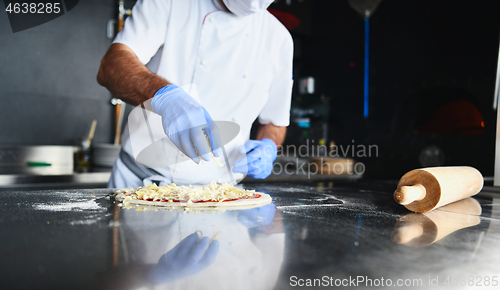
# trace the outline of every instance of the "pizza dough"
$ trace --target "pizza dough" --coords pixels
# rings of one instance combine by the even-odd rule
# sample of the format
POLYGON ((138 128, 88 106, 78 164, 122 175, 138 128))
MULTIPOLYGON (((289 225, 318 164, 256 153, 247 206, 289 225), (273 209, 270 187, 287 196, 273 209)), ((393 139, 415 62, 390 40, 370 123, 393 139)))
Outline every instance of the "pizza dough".
POLYGON ((140 206, 170 208, 199 209, 244 209, 262 206, 272 202, 272 198, 268 194, 237 188, 228 184, 220 184, 213 181, 211 184, 197 187, 189 186, 179 186, 172 184, 164 186, 150 185, 133 189, 123 189, 117 190, 114 196, 117 201, 121 202, 123 206, 140 206))

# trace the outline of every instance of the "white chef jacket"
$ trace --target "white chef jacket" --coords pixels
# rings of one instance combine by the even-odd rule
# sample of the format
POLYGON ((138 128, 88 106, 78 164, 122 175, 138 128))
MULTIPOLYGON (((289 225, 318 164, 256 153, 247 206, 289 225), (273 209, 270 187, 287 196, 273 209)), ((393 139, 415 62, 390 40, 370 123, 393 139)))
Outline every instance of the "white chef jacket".
MULTIPOLYGON (((238 123, 241 129, 238 145, 248 140, 252 123, 258 117, 261 124, 273 124, 277 126, 288 126, 291 99, 292 79, 293 41, 288 31, 277 19, 266 10, 244 17, 238 17, 227 11, 219 10, 212 0, 138 0, 132 11, 132 15, 126 19, 124 27, 117 36, 113 43, 123 43, 133 50, 141 62, 153 72, 179 86, 195 86, 199 95, 199 100, 215 121, 232 121, 238 123)), ((127 177, 126 169, 120 178, 112 180, 120 175, 114 170, 110 186, 117 187, 140 186, 137 179, 127 177)), ((198 165, 191 161, 176 167, 177 176, 187 176, 183 183, 187 183, 198 165)), ((127 127, 122 138, 123 150, 136 158, 138 152, 134 153, 130 141, 131 135, 127 127)), ((238 148, 234 145, 225 148, 229 155, 238 148)), ((158 172, 167 175, 164 168, 155 168, 158 172)), ((114 167, 120 167, 121 163, 118 159, 114 167)), ((212 181, 208 179, 199 183, 212 181)))

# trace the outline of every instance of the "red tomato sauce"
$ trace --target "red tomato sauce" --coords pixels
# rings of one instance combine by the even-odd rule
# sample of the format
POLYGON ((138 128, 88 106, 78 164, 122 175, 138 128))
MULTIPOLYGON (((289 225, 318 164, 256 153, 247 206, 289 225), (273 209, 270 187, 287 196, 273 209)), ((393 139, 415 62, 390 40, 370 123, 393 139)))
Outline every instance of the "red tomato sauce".
MULTIPOLYGON (((152 198, 148 198, 146 199, 142 199, 146 201, 165 202, 169 202, 169 200, 167 199, 156 200, 156 201, 152 198)), ((242 197, 244 198, 228 199, 222 201, 222 202, 237 201, 235 200, 244 199, 249 199, 248 197, 242 197)), ((217 202, 219 201, 212 200, 209 200, 205 201, 191 201, 194 203, 198 203, 213 202, 217 202)), ((262 197, 261 196, 260 194, 255 194, 253 195, 252 195, 251 199, 258 198, 262 197)), ((175 199, 170 202, 187 202, 187 200, 183 201, 176 199, 175 199)))

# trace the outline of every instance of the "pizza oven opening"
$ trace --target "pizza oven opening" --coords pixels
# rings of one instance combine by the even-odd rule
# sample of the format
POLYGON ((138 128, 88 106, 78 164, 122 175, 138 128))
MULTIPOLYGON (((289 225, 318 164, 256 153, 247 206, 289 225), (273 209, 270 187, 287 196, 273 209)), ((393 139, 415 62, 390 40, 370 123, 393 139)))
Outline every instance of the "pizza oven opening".
POLYGON ((431 116, 424 125, 421 126, 418 131, 421 134, 451 134, 474 135, 480 135, 484 133, 484 120, 478 108, 471 102, 467 100, 455 100, 447 103, 438 108, 431 116))
POLYGON ((402 112, 406 111, 406 114, 400 114, 399 119, 394 122, 399 123, 406 124, 406 133, 414 135, 480 135, 484 134, 485 122, 477 101, 473 94, 466 90, 454 88, 435 88, 420 92, 409 98, 405 105, 408 109, 400 108, 402 112), (410 121, 406 123, 403 118, 410 121))
POLYGON ((467 164, 467 157, 479 152, 487 124, 481 110, 481 105, 476 97, 470 91, 460 88, 447 88, 439 87, 422 90, 411 96, 401 103, 393 119, 393 134, 402 137, 406 140, 406 152, 411 152, 408 158, 417 162, 416 166, 426 167, 431 166, 442 166, 460 164, 467 164))

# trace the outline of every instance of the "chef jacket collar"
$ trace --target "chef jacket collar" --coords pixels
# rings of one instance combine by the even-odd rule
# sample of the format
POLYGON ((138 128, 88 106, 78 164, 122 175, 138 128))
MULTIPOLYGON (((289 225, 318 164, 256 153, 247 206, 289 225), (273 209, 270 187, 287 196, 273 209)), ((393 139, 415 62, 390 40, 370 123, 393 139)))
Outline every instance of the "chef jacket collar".
POLYGON ((223 0, 213 0, 214 5, 215 5, 218 10, 227 11, 229 10, 225 7, 225 4, 221 1, 223 0))
POLYGON ((228 10, 237 16, 241 17, 249 15, 255 13, 259 12, 268 8, 269 6, 275 0, 222 0, 228 10))

